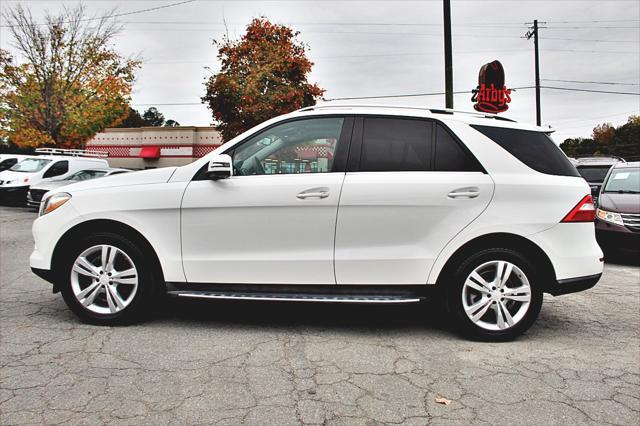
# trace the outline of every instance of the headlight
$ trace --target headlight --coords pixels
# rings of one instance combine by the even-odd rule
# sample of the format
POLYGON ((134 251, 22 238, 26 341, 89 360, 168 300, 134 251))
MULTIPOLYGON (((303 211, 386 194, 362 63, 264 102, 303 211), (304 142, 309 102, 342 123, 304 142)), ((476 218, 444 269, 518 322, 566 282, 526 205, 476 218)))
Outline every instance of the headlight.
POLYGON ((604 221, 615 224, 619 225, 624 226, 624 223, 620 214, 619 213, 611 212, 606 211, 601 209, 597 209, 597 218, 604 221))
POLYGON ((55 210, 64 204, 71 199, 71 195, 67 193, 61 192, 63 193, 57 193, 50 196, 43 200, 41 204, 40 209, 39 215, 42 216, 55 210))

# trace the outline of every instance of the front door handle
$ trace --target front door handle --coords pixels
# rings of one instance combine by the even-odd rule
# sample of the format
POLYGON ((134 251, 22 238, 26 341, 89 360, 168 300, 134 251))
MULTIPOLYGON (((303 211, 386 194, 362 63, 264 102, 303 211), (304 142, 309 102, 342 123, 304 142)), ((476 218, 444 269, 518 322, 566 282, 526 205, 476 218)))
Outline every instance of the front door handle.
POLYGON ((467 187, 465 188, 460 188, 450 192, 448 195, 448 198, 455 199, 469 199, 478 197, 480 193, 479 188, 475 187, 467 187))
POLYGON ((323 199, 328 197, 330 193, 329 188, 313 188, 299 193, 296 197, 299 199, 316 198, 323 199))

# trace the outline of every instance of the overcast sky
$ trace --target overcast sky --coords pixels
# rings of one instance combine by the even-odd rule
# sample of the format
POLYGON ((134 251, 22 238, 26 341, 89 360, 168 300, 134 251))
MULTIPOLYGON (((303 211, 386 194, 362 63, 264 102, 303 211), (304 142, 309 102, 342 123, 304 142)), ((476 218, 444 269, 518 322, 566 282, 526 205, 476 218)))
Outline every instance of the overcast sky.
MULTIPOLYGON (((140 55, 144 62, 134 85, 133 104, 137 110, 156 105, 164 115, 186 125, 206 126, 212 123, 211 112, 200 103, 205 78, 218 69, 213 39, 220 39, 225 30, 223 20, 227 22, 230 35, 238 38, 251 18, 263 15, 275 22, 289 25, 301 33, 299 38, 310 46, 309 56, 315 64, 309 79, 326 89, 325 98, 442 92, 444 88, 442 1, 222 1, 198 0, 188 3, 118 18, 124 28, 114 46, 124 55, 140 55)), ((454 91, 475 89, 479 67, 497 58, 503 63, 508 87, 532 86, 534 82, 533 42, 522 38, 528 29, 525 23, 535 19, 546 22, 540 30, 541 76, 543 86, 640 93, 640 1, 460 1, 452 0, 454 91)), ((640 113, 640 96, 634 95, 592 93, 542 89, 542 123, 557 129, 553 139, 560 141, 567 137, 589 136, 594 125, 605 121, 617 125, 624 123, 628 115, 640 113)), ((84 2, 90 14, 99 16, 114 7, 121 13, 169 5, 181 0, 153 1, 135 1, 93 0, 84 2)), ((513 92, 510 108, 504 115, 520 121, 535 122, 535 94, 533 88, 513 92)), ((36 17, 42 17, 45 10, 55 13, 65 5, 74 6, 75 1, 1 1, 2 10, 19 2, 30 8, 36 17)), ((444 107, 444 95, 357 102, 404 104, 444 107)), ((455 109, 473 111, 469 93, 455 96, 455 109)), ((0 28, 0 46, 14 53, 8 28, 0 28)))

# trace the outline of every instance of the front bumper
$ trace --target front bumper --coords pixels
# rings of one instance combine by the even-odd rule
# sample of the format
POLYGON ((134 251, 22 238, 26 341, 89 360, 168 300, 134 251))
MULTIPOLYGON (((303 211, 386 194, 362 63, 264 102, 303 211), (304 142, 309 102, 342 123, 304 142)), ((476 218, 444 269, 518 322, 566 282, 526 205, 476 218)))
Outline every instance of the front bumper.
POLYGON ((0 200, 4 202, 10 202, 8 201, 17 202, 26 202, 26 196, 30 186, 5 186, 0 188, 0 200))
POLYGON ((568 279, 558 280, 552 285, 547 288, 546 291, 554 296, 568 294, 583 291, 594 287, 601 277, 602 273, 592 275, 568 279))
POLYGON ((603 248, 617 250, 635 252, 640 252, 640 232, 635 232, 624 226, 609 223, 601 220, 596 220, 596 237, 598 242, 603 248))

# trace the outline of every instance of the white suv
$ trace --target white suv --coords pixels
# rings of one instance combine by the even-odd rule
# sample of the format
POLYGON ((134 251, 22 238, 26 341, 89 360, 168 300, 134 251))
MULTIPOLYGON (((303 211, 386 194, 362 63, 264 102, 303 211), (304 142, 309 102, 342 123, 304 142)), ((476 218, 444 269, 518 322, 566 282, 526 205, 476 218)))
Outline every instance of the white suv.
POLYGON ((476 338, 502 340, 515 337, 533 324, 541 307, 544 292, 556 295, 588 289, 597 283, 603 269, 602 253, 594 238, 594 211, 589 187, 566 157, 541 128, 519 124, 503 118, 440 110, 392 107, 316 106, 272 119, 233 139, 202 159, 182 167, 157 169, 74 184, 48 193, 33 228, 36 246, 31 258, 32 271, 54 284, 54 291, 61 291, 67 305, 84 320, 100 324, 129 323, 153 308, 158 294, 189 298, 238 299, 319 302, 392 303, 418 302, 426 298, 443 297, 451 317, 461 330, 476 338))

